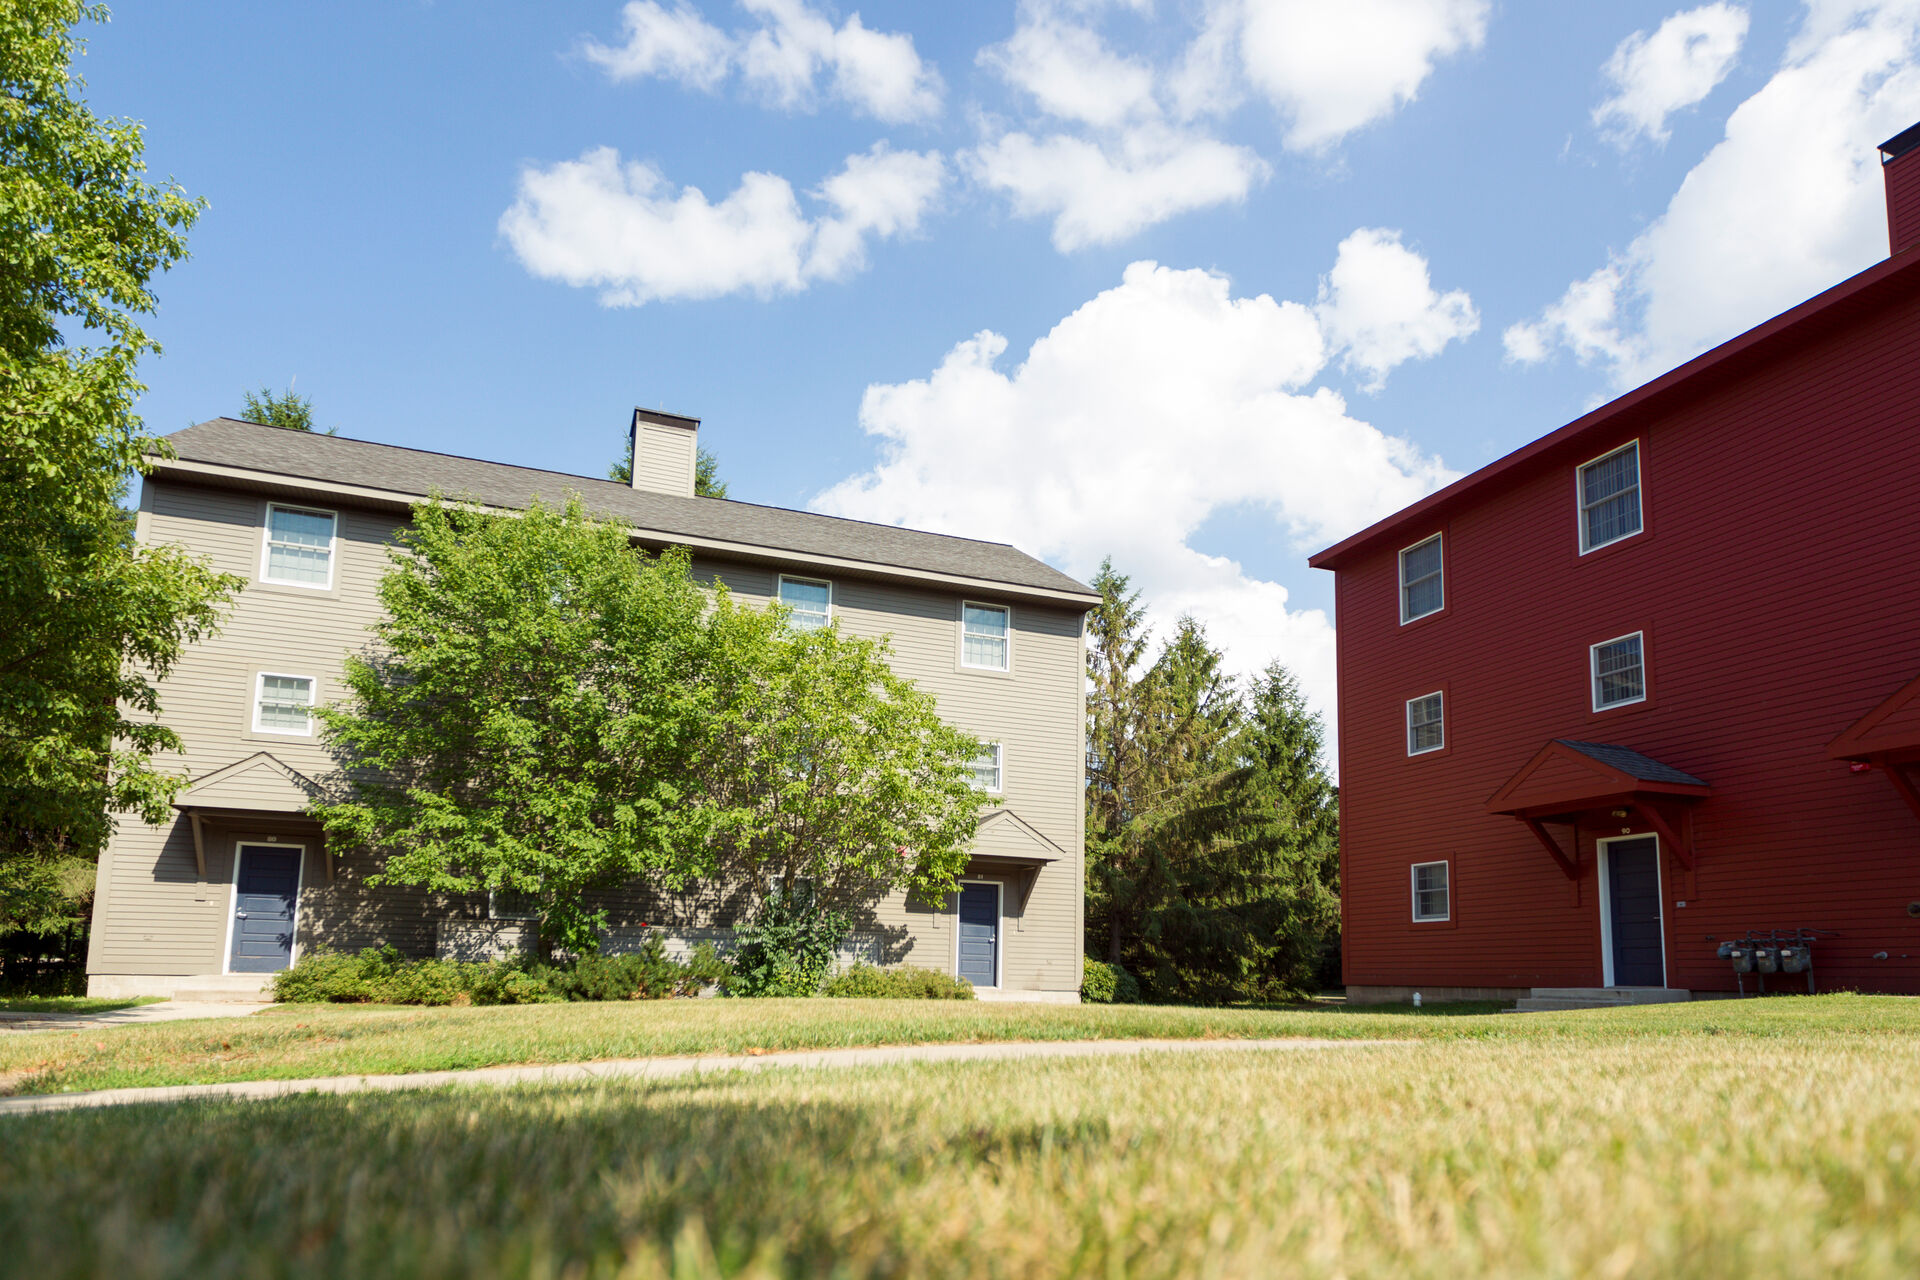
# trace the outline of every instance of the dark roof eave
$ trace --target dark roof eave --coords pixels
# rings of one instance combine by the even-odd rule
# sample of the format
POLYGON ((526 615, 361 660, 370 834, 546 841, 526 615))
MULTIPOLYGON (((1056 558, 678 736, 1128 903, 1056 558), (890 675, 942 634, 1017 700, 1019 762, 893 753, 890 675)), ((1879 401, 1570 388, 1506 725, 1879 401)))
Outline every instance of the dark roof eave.
POLYGON ((1656 402, 1697 390, 1712 375, 1736 372, 1741 361, 1760 348, 1813 335, 1810 322, 1830 316, 1834 309, 1907 274, 1920 272, 1920 252, 1903 252, 1873 266, 1571 422, 1309 557, 1309 567, 1336 570, 1347 560, 1413 525, 1435 519, 1444 511, 1460 505, 1482 487, 1527 469, 1639 413, 1650 412, 1656 402))

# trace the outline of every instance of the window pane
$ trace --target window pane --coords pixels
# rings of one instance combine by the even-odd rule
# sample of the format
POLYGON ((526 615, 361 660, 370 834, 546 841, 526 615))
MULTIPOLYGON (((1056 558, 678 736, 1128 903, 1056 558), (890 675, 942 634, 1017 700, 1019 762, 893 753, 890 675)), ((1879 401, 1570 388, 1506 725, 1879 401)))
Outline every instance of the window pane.
POLYGON ((783 579, 780 584, 780 598, 791 610, 790 619, 792 626, 801 629, 817 629, 827 626, 831 591, 830 584, 783 579))
POLYGON ((311 729, 310 709, 312 698, 312 683, 311 679, 270 675, 262 677, 258 719, 259 727, 266 730, 306 733, 311 729))
POLYGON ((1601 707, 1639 699, 1644 696, 1644 678, 1641 637, 1637 635, 1596 647, 1594 654, 1595 701, 1601 707))
POLYGON ((322 548, 329 546, 333 533, 333 517, 327 514, 296 511, 275 508, 272 513, 272 534, 275 541, 322 548))
POLYGON ((1406 587, 1405 614, 1408 621, 1436 611, 1442 607, 1442 579, 1437 573, 1422 581, 1411 583, 1406 587))
POLYGON ((1441 568, 1441 541, 1437 537, 1408 550, 1403 555, 1403 576, 1405 581, 1410 583, 1439 572, 1441 568))
POLYGON ((1443 711, 1443 696, 1435 694, 1408 702, 1408 749, 1410 754, 1438 749, 1444 745, 1443 711))
POLYGON ((966 605, 964 609, 963 619, 967 633, 1005 637, 1007 630, 1008 615, 1005 609, 966 605))
POLYGON ((1416 919, 1443 919, 1449 915, 1447 867, 1446 863, 1422 864, 1414 868, 1414 908, 1416 919))
POLYGON ((1590 549, 1639 531, 1641 524, 1638 478, 1637 449, 1636 445, 1581 468, 1581 498, 1586 546, 1590 549))
POLYGON ((272 508, 269 517, 269 547, 266 577, 282 581, 326 585, 335 520, 332 515, 272 508))
POLYGON ((985 791, 998 792, 1001 787, 1001 748, 999 744, 991 744, 981 755, 974 758, 969 764, 976 786, 985 791))
POLYGON ((1008 611, 1001 608, 963 605, 963 665, 1003 670, 1008 666, 1008 611))

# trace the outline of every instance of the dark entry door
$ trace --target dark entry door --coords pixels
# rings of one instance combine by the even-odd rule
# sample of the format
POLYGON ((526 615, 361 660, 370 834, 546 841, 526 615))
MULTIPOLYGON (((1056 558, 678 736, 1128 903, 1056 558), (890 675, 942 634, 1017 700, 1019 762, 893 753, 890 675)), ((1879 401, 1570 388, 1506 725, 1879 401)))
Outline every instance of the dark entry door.
POLYGON ((238 851, 235 918, 233 923, 230 972, 274 972, 291 966, 300 856, 300 849, 241 845, 238 851))
POLYGON ((1607 844, 1609 907, 1614 986, 1665 986, 1657 838, 1648 836, 1607 844))
POLYGON ((958 909, 959 941, 958 973, 976 986, 997 987, 999 915, 999 889, 994 884, 962 884, 958 909))

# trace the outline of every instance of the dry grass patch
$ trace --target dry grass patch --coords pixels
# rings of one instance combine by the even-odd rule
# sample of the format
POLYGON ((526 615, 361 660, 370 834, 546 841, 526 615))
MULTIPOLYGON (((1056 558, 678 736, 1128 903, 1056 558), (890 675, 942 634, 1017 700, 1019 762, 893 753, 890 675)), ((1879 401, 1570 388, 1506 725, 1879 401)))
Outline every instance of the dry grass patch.
POLYGON ((0 1180, 0 1230, 18 1275, 283 1276, 871 1277, 1506 1276, 1910 1276, 1920 1272, 1920 1091, 1911 1036, 1878 1032, 1843 1035, 1776 1028, 1769 1034, 1486 1036, 1305 1054, 922 1067, 730 1077, 667 1085, 316 1098, 62 1114, 7 1122, 0 1180))

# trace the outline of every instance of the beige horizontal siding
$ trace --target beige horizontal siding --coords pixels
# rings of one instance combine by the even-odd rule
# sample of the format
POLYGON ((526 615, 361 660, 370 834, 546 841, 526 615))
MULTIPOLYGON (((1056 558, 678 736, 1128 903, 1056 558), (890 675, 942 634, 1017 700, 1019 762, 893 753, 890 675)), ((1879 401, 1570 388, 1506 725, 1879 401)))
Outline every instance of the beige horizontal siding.
MULTIPOLYGON (((959 666, 959 595, 858 578, 833 579, 833 612, 847 634, 890 638, 895 670, 935 696, 941 714, 957 727, 1003 745, 1003 803, 1067 855, 1041 872, 1023 911, 1008 918, 1003 962, 1006 985, 1066 989, 1077 987, 1081 932, 1083 731, 1081 615, 1071 610, 1012 604, 1012 671, 988 674, 959 666)), ((345 655, 367 649, 381 612, 377 595, 395 525, 390 516, 339 508, 333 586, 318 590, 260 582, 266 498, 214 488, 153 481, 143 502, 144 535, 149 542, 181 544, 248 582, 222 632, 186 653, 161 691, 166 721, 180 733, 186 749, 175 765, 196 779, 264 750, 316 782, 335 769, 317 738, 253 732, 253 701, 259 672, 314 677, 318 703, 341 698, 345 655)), ((183 820, 159 831, 124 821, 102 865, 90 972, 164 975, 221 971, 234 832, 225 829, 209 847, 208 884, 195 875, 190 831, 183 820)), ((316 842, 302 891, 299 944, 349 948, 389 941, 416 955, 432 953, 434 923, 451 915, 485 917, 485 897, 470 900, 367 885, 361 858, 339 858, 333 882, 324 881, 316 842)), ((895 896, 871 905, 870 925, 885 934, 887 958, 952 970, 951 912, 909 905, 895 896)), ((608 896, 617 927, 672 919, 693 927, 732 923, 736 907, 714 889, 670 897, 639 888, 608 896)), ((778 567, 697 556, 693 569, 704 582, 722 582, 743 600, 764 602, 774 597, 778 567)), ((264 765, 216 784, 221 802, 272 804, 288 783, 264 765)), ((1011 913, 1021 896, 1015 885, 1005 897, 1011 913)))

